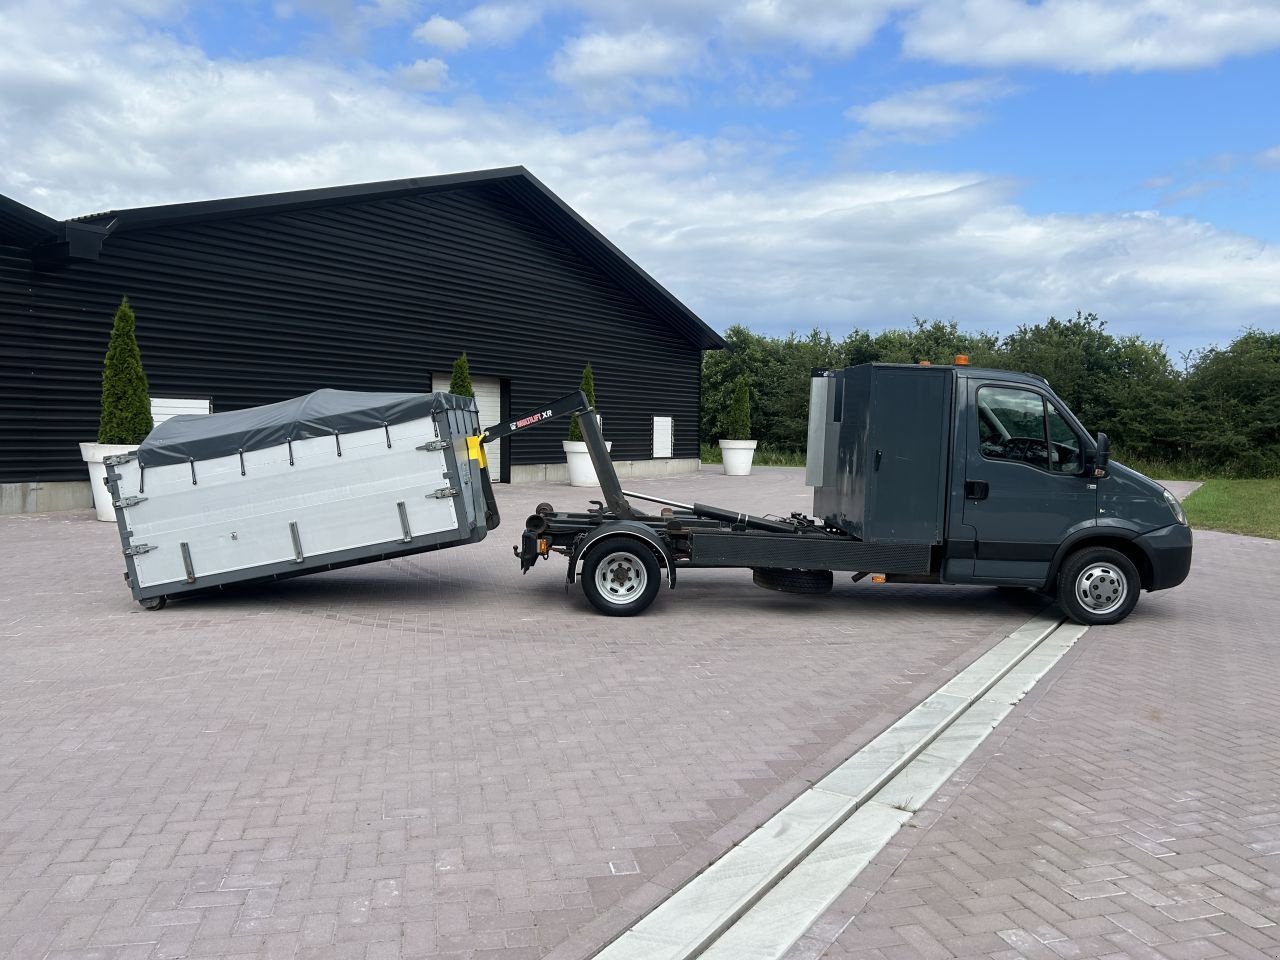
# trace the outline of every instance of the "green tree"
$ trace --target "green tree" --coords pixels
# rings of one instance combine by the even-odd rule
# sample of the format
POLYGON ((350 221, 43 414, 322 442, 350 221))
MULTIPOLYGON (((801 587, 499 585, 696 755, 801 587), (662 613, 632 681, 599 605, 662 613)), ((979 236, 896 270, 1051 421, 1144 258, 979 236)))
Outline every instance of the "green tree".
POLYGON ((995 356, 998 340, 996 335, 983 332, 971 334, 961 332, 956 322, 928 321, 915 316, 912 328, 905 330, 885 330, 871 341, 871 356, 866 360, 859 359, 855 362, 873 361, 916 364, 925 361, 935 364, 951 364, 957 355, 967 355, 973 365, 986 365, 995 356))
POLYGON ((1108 432, 1119 460, 1130 456, 1238 476, 1280 476, 1280 333, 1248 329, 1227 348, 1211 348, 1192 355, 1183 374, 1170 361, 1163 344, 1134 336, 1114 336, 1096 314, 1077 311, 1074 317, 1021 325, 1010 335, 960 332, 956 323, 914 318, 912 326, 873 334, 856 328, 838 343, 822 330, 783 338, 760 335, 738 325, 725 333, 728 349, 704 354, 701 435, 705 441, 732 437, 729 420, 739 379, 749 384, 751 431, 764 448, 803 452, 807 434, 810 368, 838 368, 867 362, 950 363, 958 353, 968 355, 972 365, 1020 371, 1044 377, 1088 430, 1108 432))
POLYGON ((1076 317, 1063 321, 1051 316, 1044 323, 1020 326, 1001 342, 996 365, 1002 368, 1031 373, 1050 379, 1055 390, 1088 428, 1097 429, 1094 425, 1106 419, 1106 410, 1097 388, 1110 374, 1114 338, 1105 332, 1105 324, 1096 315, 1077 313, 1076 317))
POLYGON ((751 440, 750 391, 746 376, 740 376, 735 382, 730 407, 724 419, 724 432, 721 438, 731 440, 751 440))
POLYGON ((474 398, 475 396, 469 369, 469 362, 465 351, 453 364, 450 383, 448 392, 455 395, 474 398))
POLYGON ((749 387, 751 430, 762 446, 803 451, 806 434, 810 375, 812 368, 837 368, 845 365, 842 349, 825 331, 814 330, 802 338, 793 332, 783 339, 756 334, 736 324, 725 333, 728 349, 704 354, 701 435, 708 440, 728 436, 726 419, 732 406, 737 380, 745 376, 749 387))
POLYGON ((154 425, 150 409, 149 390, 136 338, 136 317, 126 298, 122 298, 114 316, 113 325, 103 367, 100 422, 98 443, 137 445, 150 433, 154 425))
POLYGON ((1239 476, 1280 476, 1280 334, 1248 329, 1226 349, 1214 347, 1195 354, 1187 374, 1187 415, 1188 453, 1211 468, 1239 476))
POLYGON ((864 330, 854 329, 839 346, 841 360, 835 368, 858 365, 863 363, 876 362, 882 358, 875 340, 870 333, 864 330))
POLYGON ((1153 343, 1136 336, 1116 337, 1106 331, 1106 324, 1094 314, 1079 313, 1063 322, 1053 317, 1040 324, 1020 326, 1001 342, 989 365, 1043 376, 1089 431, 1106 431, 1121 454, 1154 459, 1178 459, 1184 407, 1182 384, 1161 343, 1153 343))
POLYGON ((1096 384, 1096 401, 1085 414, 1097 420, 1081 420, 1090 431, 1106 431, 1113 442, 1120 457, 1134 456, 1147 460, 1168 461, 1185 459, 1189 455, 1186 420, 1187 406, 1185 383, 1169 359, 1162 344, 1148 341, 1136 336, 1115 338, 1108 354, 1106 370, 1096 384))
MULTIPOLYGON (((590 407, 594 408, 596 404, 596 398, 593 369, 588 361, 583 370, 580 383, 580 389, 586 397, 590 407)), ((576 415, 570 419, 568 440, 576 442, 580 442, 584 440, 576 415)))

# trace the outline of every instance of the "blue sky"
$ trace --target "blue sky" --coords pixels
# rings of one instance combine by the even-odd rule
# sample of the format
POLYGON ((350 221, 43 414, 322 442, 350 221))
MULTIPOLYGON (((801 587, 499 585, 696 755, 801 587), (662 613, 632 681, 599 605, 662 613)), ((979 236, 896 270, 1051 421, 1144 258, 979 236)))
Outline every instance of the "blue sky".
POLYGON ((738 0, 648 0, 501 0, 435 3, 424 0, 288 0, 214 4, 160 0, 0 2, 0 143, 7 161, 0 191, 57 217, 110 208, 524 164, 716 328, 739 322, 764 331, 901 327, 918 315, 1001 332, 1054 315, 1096 310, 1115 331, 1164 340, 1172 353, 1231 339, 1243 326, 1280 327, 1280 110, 1280 3, 1250 0, 738 0))

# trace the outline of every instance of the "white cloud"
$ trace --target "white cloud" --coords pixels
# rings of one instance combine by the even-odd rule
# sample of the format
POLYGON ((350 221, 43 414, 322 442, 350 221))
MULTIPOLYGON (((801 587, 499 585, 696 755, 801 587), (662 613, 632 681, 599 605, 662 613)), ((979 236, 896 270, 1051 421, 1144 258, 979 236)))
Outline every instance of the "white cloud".
POLYGON ((412 35, 414 39, 429 45, 452 51, 459 50, 467 46, 470 36, 466 27, 459 22, 434 14, 430 19, 415 28, 412 35))
POLYGON ((1280 4, 1272 0, 946 0, 746 0, 732 5, 714 0, 649 0, 644 5, 625 0, 567 0, 566 6, 580 10, 611 33, 622 34, 646 26, 673 35, 715 39, 730 50, 742 45, 755 49, 798 50, 846 58, 866 46, 880 29, 892 24, 900 30, 904 52, 912 56, 948 63, 993 67, 1044 67, 1071 72, 1180 69, 1213 65, 1230 58, 1280 48, 1280 4))
POLYGON ((980 122, 983 118, 978 107, 1011 94, 1015 89, 1003 80, 991 78, 980 78, 932 85, 900 92, 868 104, 851 107, 846 112, 846 116, 859 122, 870 136, 909 140, 913 142, 929 142, 950 136, 962 128, 980 122))
POLYGON ((1264 151, 1258 156, 1258 160, 1265 166, 1280 166, 1280 144, 1264 151))
POLYGON ((625 34, 593 33, 570 40, 557 57, 553 70, 557 79, 568 84, 580 82, 606 82, 631 76, 673 76, 688 70, 692 58, 696 57, 697 49, 693 42, 682 37, 663 33, 651 27, 643 27, 625 34))
POLYGON ((748 0, 731 6, 729 12, 723 14, 722 20, 728 34, 756 43, 788 42, 809 50, 823 53, 847 55, 866 45, 894 9, 910 5, 913 0, 748 0))
MULTIPOLYGON (((365 48, 370 30, 383 28, 413 19, 418 13, 422 0, 369 0, 365 3, 354 0, 276 0, 271 9, 278 19, 289 21, 302 15, 324 21, 328 28, 311 39, 313 43, 335 43, 349 51, 358 51, 365 48)), ((133 2, 150 2, 150 0, 133 0, 133 2)), ((80 0, 68 0, 74 4, 80 0)), ((228 11, 229 16, 236 15, 228 11)))
POLYGON ((504 44, 512 42, 538 23, 542 14, 537 6, 526 3, 486 3, 473 8, 463 17, 466 27, 477 41, 494 44, 504 44))
MULTIPOLYGON (((1228 339, 1245 323, 1273 327, 1280 307, 1280 249, 1200 222, 1150 212, 1087 216, 1035 216, 1017 206, 1017 184, 976 174, 841 172, 821 177, 779 172, 776 143, 745 134, 715 138, 678 135, 636 120, 565 129, 530 111, 505 110, 477 100, 427 102, 379 74, 288 58, 246 62, 211 58, 195 48, 81 7, 72 11, 34 0, 0 20, 0 141, 7 175, 0 191, 53 216, 66 217, 109 208, 223 197, 524 164, 716 328, 743 321, 761 330, 901 326, 914 315, 957 319, 964 327, 1002 329, 1080 308, 1099 312, 1115 331, 1165 338, 1176 350, 1228 339)), ((659 56, 651 69, 676 69, 659 56)))
POLYGON ((904 49, 909 55, 950 63, 989 66, 1036 66, 1074 72, 1192 68, 1215 64, 1233 56, 1253 54, 1280 46, 1280 6, 1270 0, 1048 0, 1032 4, 1023 0, 927 0, 902 24, 904 49))
POLYGON ((666 33, 647 26, 622 34, 595 32, 571 39, 555 56, 551 72, 556 81, 576 89, 586 100, 604 106, 628 95, 638 95, 651 100, 670 99, 674 94, 669 82, 691 71, 697 64, 701 52, 698 42, 680 35, 666 33))
POLYGON ((400 67, 396 72, 398 77, 407 85, 420 90, 433 91, 443 88, 448 83, 448 64, 437 58, 431 58, 426 60, 419 59, 412 64, 400 67))
POLYGON ((382 26, 401 22, 412 19, 416 14, 421 0, 372 0, 372 2, 359 5, 356 10, 361 19, 374 26, 382 26))

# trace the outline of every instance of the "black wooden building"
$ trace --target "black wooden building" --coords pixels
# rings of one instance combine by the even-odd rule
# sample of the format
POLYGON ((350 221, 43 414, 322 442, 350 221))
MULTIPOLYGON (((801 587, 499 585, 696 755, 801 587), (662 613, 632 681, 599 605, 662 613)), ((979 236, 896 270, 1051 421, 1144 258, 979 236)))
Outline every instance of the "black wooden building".
MULTIPOLYGON (((524 169, 518 168, 116 211, 60 222, 0 196, 0 484, 84 480, 77 443, 96 439, 101 367, 114 310, 125 295, 138 315, 138 338, 153 397, 209 398, 216 412, 276 401, 325 387, 359 390, 418 391, 448 388, 439 378, 465 350, 476 382, 491 384, 490 414, 496 422, 577 388, 583 364, 591 361, 606 435, 617 461, 645 461, 654 458, 655 418, 673 418, 672 458, 697 458, 701 352, 725 345, 717 334, 524 169)), ((531 465, 562 463, 566 424, 557 422, 510 438, 501 458, 503 480, 531 465)))

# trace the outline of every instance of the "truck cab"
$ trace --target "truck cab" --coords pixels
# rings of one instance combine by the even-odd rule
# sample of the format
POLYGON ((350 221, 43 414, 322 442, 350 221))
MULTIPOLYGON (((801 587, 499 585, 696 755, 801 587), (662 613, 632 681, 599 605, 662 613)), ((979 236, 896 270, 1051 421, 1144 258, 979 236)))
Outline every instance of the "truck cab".
POLYGON ((966 366, 866 364, 837 371, 813 371, 806 483, 814 487, 814 518, 866 543, 932 546, 930 579, 945 583, 1027 587, 1053 594, 1071 618, 1089 624, 1116 623, 1134 609, 1140 590, 1158 590, 1181 584, 1190 570, 1192 536, 1178 501, 1158 483, 1110 459, 1105 434, 1091 436, 1043 378, 1027 374, 966 366))

